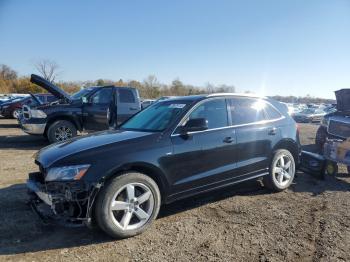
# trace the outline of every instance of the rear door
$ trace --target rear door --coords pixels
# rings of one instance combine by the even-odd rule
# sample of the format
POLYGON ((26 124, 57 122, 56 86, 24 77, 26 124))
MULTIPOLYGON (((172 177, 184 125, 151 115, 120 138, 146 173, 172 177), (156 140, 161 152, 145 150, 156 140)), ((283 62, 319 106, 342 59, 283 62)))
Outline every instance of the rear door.
POLYGON ((236 138, 236 161, 237 167, 236 172, 236 176, 243 176, 248 174, 261 173, 269 167, 272 150, 274 146, 281 138, 281 134, 278 119, 280 119, 282 116, 275 108, 264 100, 253 98, 239 97, 229 98, 232 123, 235 128, 236 138))
POLYGON ((109 128, 108 113, 108 109, 110 108, 113 101, 113 92, 112 87, 108 87, 100 89, 90 96, 88 102, 83 105, 83 121, 84 129, 94 131, 101 130, 105 130, 109 128))
POLYGON ((139 95, 137 89, 133 88, 128 88, 124 87, 126 88, 117 88, 117 119, 118 125, 119 125, 141 110, 141 105, 139 95))

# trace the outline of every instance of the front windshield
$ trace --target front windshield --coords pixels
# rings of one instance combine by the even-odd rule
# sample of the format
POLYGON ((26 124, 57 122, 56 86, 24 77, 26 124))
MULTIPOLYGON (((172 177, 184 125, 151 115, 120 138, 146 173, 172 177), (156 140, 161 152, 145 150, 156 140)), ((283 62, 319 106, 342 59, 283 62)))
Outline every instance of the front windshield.
POLYGON ((143 131, 158 132, 162 131, 166 129, 179 117, 181 113, 186 111, 190 107, 191 101, 179 100, 166 100, 168 101, 159 102, 148 107, 130 119, 121 126, 122 129, 131 130, 143 131))
POLYGON ((81 99, 83 97, 89 94, 93 89, 91 88, 84 88, 77 92, 72 95, 71 96, 72 99, 75 100, 81 99))

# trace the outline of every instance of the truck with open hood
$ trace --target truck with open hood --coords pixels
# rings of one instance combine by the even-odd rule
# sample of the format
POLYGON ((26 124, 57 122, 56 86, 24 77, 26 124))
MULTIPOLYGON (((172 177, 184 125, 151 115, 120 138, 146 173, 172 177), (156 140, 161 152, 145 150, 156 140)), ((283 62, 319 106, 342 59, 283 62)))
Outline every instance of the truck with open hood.
POLYGON ((36 84, 43 88, 58 98, 58 103, 39 105, 34 107, 26 106, 23 107, 23 112, 19 120, 20 125, 23 131, 32 135, 42 135, 48 139, 50 143, 66 140, 76 136, 78 132, 87 131, 94 131, 105 130, 111 127, 115 127, 123 122, 142 109, 138 90, 132 87, 96 86, 83 88, 79 91, 71 95, 52 83, 39 76, 31 74, 31 82, 36 84))
POLYGON ((350 137, 350 89, 342 89, 335 92, 336 100, 337 102, 336 111, 326 115, 323 120, 317 132, 316 136, 316 140, 315 142, 319 149, 322 150, 323 146, 327 139, 334 139, 345 140, 350 137))

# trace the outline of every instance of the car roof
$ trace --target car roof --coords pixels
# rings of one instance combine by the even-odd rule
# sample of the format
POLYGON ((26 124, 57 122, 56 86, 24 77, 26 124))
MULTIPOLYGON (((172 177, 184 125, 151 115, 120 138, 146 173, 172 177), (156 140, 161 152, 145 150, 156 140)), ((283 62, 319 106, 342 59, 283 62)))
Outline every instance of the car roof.
POLYGON ((237 97, 249 97, 254 98, 269 99, 266 97, 253 94, 233 93, 213 93, 211 94, 192 95, 186 96, 179 96, 172 98, 167 99, 166 101, 173 100, 193 100, 193 101, 197 100, 201 100, 206 98, 217 97, 230 97, 228 96, 237 97))

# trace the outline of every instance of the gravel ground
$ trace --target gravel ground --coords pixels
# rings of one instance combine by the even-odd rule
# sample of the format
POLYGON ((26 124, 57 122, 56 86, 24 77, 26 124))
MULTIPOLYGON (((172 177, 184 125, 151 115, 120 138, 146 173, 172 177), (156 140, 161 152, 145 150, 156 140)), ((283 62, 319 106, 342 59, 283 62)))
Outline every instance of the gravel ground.
MULTIPOLYGON (((258 181, 249 182, 173 203, 162 208, 160 216, 149 230, 137 237, 117 241, 110 238, 98 230, 89 230, 85 228, 66 228, 55 226, 43 226, 25 203, 26 197, 25 181, 28 172, 37 171, 31 156, 47 143, 43 139, 26 135, 19 130, 14 120, 0 119, 0 261, 78 261, 82 260, 105 261, 175 261, 209 261, 350 261, 350 176, 341 168, 341 174, 321 180, 307 174, 299 172, 295 182, 289 190, 281 193, 271 193, 263 188, 258 181)), ((317 125, 301 124, 300 128, 302 145, 312 150, 317 125)))

